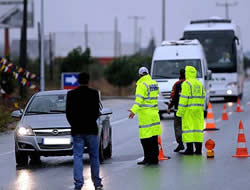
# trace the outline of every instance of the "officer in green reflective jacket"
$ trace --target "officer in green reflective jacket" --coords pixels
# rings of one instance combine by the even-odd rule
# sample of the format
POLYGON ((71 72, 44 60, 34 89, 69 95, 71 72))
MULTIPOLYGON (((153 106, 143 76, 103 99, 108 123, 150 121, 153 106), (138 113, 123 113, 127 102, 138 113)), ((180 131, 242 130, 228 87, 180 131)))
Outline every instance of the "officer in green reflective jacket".
POLYGON ((203 134, 204 122, 204 113, 203 109, 204 105, 205 95, 204 87, 200 81, 196 79, 197 73, 196 69, 191 66, 185 66, 185 74, 186 80, 182 84, 182 88, 179 101, 178 109, 176 115, 182 118, 182 140, 187 144, 187 148, 183 154, 189 155, 196 154, 201 155, 202 151, 203 134), (195 153, 193 147, 193 142, 196 148, 195 153))
POLYGON ((160 124, 160 120, 158 106, 158 100, 159 88, 157 82, 150 77, 148 69, 145 67, 141 67, 139 70, 139 75, 140 79, 136 82, 137 87, 136 88, 136 97, 135 102, 133 106, 130 111, 129 118, 133 119, 134 115, 138 113, 139 127, 139 135, 144 152, 144 160, 136 164, 145 165, 158 164, 158 156, 159 152, 158 143, 158 135, 161 135, 162 132, 160 124))

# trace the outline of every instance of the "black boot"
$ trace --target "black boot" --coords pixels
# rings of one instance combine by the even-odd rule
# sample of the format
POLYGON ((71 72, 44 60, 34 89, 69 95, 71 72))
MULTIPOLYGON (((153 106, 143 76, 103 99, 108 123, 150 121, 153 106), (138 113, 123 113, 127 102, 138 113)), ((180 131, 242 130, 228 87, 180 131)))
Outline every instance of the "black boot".
POLYGON ((144 160, 136 163, 139 165, 145 165, 149 163, 144 159, 144 160))
POLYGON ((182 150, 184 150, 184 146, 183 143, 179 143, 179 145, 177 147, 174 151, 174 152, 178 152, 182 150))
POLYGON ((194 154, 193 147, 193 143, 185 143, 187 144, 187 148, 186 148, 185 152, 181 153, 184 155, 193 155, 194 154))
POLYGON ((202 143, 196 142, 195 141, 195 145, 196 151, 194 153, 198 155, 201 155, 202 153, 202 143))

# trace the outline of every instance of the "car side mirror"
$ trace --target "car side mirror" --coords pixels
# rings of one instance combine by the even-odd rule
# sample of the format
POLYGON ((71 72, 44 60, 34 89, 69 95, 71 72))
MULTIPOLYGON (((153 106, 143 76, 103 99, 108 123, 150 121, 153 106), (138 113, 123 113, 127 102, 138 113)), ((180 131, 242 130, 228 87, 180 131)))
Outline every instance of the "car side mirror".
POLYGON ((212 71, 210 70, 207 71, 207 75, 205 79, 206 80, 212 80, 212 71))
POLYGON ((101 111, 101 115, 111 115, 112 113, 112 109, 108 108, 103 108, 101 111))
POLYGON ((236 41, 236 42, 239 47, 240 43, 239 39, 236 35, 233 40, 236 41))
POLYGON ((11 116, 14 118, 21 118, 22 114, 23 116, 23 111, 21 108, 20 110, 16 110, 11 113, 11 116))

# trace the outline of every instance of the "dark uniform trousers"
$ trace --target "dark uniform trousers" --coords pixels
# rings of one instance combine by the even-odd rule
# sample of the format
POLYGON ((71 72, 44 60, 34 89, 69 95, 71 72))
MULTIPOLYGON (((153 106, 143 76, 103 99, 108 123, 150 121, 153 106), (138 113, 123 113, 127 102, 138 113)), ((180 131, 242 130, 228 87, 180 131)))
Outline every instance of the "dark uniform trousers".
POLYGON ((174 128, 176 140, 178 144, 182 144, 182 121, 181 117, 176 116, 176 110, 174 113, 174 128))
POLYGON ((141 143, 143 147, 144 153, 144 160, 149 163, 158 163, 159 148, 158 145, 158 136, 153 136, 153 137, 141 139, 141 143))

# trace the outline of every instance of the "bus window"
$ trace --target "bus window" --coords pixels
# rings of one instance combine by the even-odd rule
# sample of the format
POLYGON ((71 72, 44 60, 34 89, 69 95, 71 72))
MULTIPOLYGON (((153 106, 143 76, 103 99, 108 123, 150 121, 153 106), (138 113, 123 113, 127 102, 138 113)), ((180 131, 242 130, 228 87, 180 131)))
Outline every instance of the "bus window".
POLYGON ((203 46, 206 56, 208 64, 208 69, 212 70, 213 73, 221 73, 236 72, 236 52, 234 31, 186 31, 184 34, 184 38, 187 39, 198 39, 203 46))

